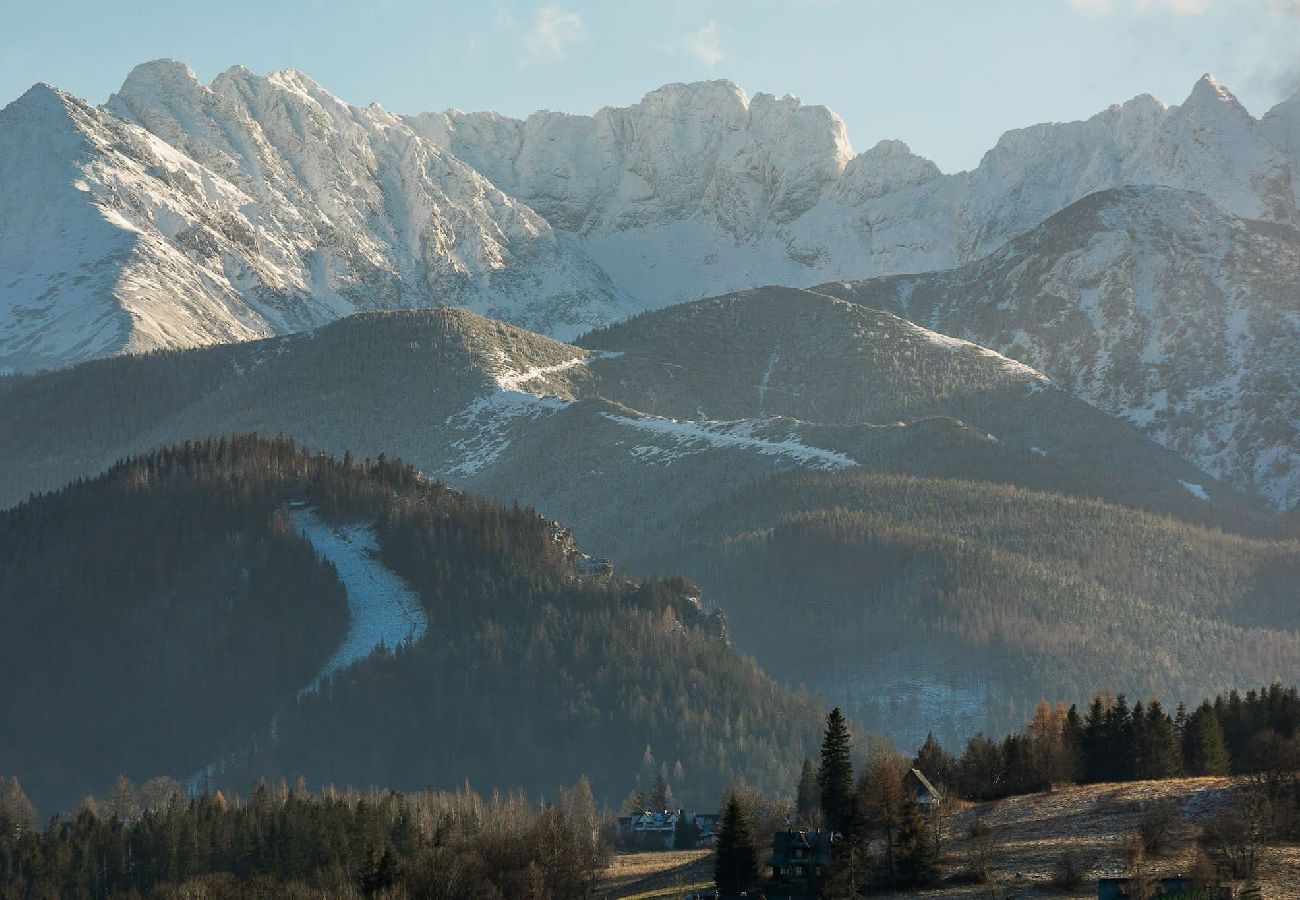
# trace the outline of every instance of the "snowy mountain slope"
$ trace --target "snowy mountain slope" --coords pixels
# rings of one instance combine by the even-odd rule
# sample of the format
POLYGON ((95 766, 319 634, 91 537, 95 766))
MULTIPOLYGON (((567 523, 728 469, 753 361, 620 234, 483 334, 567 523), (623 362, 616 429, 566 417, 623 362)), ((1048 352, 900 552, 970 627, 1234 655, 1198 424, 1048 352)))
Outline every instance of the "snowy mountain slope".
POLYGON ((818 289, 880 309, 889 309, 925 325, 993 347, 1050 375, 1057 384, 1101 409, 1128 419, 1156 440, 1221 479, 1260 494, 1282 510, 1300 505, 1300 290, 1300 231, 1288 225, 1243 219, 1222 209, 1204 195, 1159 188, 1127 188, 1089 196, 980 262, 953 271, 823 286, 818 289))
POLYGON ((0 112, 0 271, 5 279, 0 296, 0 369, 29 369, 130 350, 247 339, 272 333, 268 308, 241 299, 220 267, 220 249, 248 239, 248 223, 239 210, 249 199, 229 184, 208 178, 201 167, 159 139, 124 124, 55 89, 38 85, 0 112))
POLYGON ((670 308, 588 335, 580 348, 452 308, 350 317, 305 335, 151 356, 95 361, 67 370, 0 381, 0 502, 7 503, 95 472, 120 457, 195 435, 241 432, 284 434, 333 453, 402 455, 431 475, 505 499, 527 499, 571 522, 587 542, 611 557, 624 547, 600 548, 603 542, 639 541, 640 528, 615 527, 600 517, 628 507, 608 497, 658 484, 651 497, 666 521, 734 484, 782 471, 860 466, 917 473, 1006 480, 1032 487, 1108 498, 1202 521, 1225 521, 1250 506, 1138 432, 1057 389, 1031 368, 979 347, 939 335, 892 315, 806 291, 771 288, 670 308), (1203 485, 1211 500, 1194 499, 1181 482, 1203 485), (718 464, 727 474, 694 477, 718 464))
POLYGON ((1292 172, 1292 181, 1297 202, 1300 203, 1300 92, 1275 106, 1259 122, 1259 131, 1289 160, 1292 172))
POLYGON ((1156 184, 1206 192, 1232 212, 1252 218, 1292 222, 1296 217, 1290 161, 1225 87, 1206 75, 1181 106, 1167 107, 1151 97, 1140 97, 1082 122, 1040 125, 1007 133, 974 171, 947 176, 894 140, 854 156, 840 119, 827 109, 765 94, 748 98, 738 86, 724 81, 666 85, 631 107, 602 109, 591 117, 544 112, 520 121, 489 113, 422 114, 405 120, 428 139, 466 161, 558 226, 577 235, 584 248, 623 286, 654 306, 766 283, 811 284, 821 272, 883 274, 944 268, 976 259, 1090 192, 1130 184, 1156 184))
POLYGON ((42 85, 4 109, 0 127, 0 227, 7 278, 0 296, 0 366, 23 371, 116 352, 223 342, 302 330, 360 310, 452 302, 557 333, 572 334, 637 309, 567 238, 462 163, 431 147, 383 110, 349 108, 296 72, 264 78, 234 69, 204 87, 180 64, 162 62, 138 67, 103 111, 42 85))
MULTIPOLYGON (((1101 642, 1083 638, 1043 655, 996 647, 943 630, 974 610, 996 609, 998 622, 1039 634, 1078 607, 1070 566, 1094 566, 1137 545, 1152 561, 1189 558, 1187 587, 1175 604, 1151 586, 1154 562, 1137 566, 1146 579, 1104 588, 1105 614, 1075 622, 1120 621, 1127 640, 1149 642, 1173 621, 1186 633, 1223 633, 1247 654, 1276 632, 1245 634, 1230 619, 1254 608, 1256 575, 1268 576, 1282 528, 1258 503, 1237 495, 1122 422, 1084 404, 1021 363, 882 312, 813 292, 779 288, 744 292, 649 313, 566 344, 457 309, 358 314, 304 335, 83 363, 68 369, 0 381, 0 504, 85 475, 141 448, 216 433, 256 431, 290 436, 311 448, 360 458, 400 454, 430 476, 489 497, 530 505, 567 525, 589 553, 620 560, 634 572, 681 572, 721 599, 748 653, 772 619, 761 603, 845 602, 852 616, 798 616, 788 645, 762 660, 795 683, 815 684, 838 702, 883 703, 897 686, 879 676, 889 665, 879 645, 917 642, 934 650, 908 694, 977 684, 996 702, 972 711, 955 727, 976 729, 1021 714, 1004 703, 1033 703, 1048 676, 1067 691, 1063 673, 1093 672, 1101 642), (762 551, 770 537, 811 513, 839 508, 852 531, 864 506, 885 548, 844 547, 837 531, 776 557, 762 551), (896 555, 897 544, 924 551, 914 571, 887 586, 911 612, 898 616, 876 595, 887 588, 858 570, 896 555), (830 659, 786 652, 816 639, 815 624, 832 620, 857 622, 834 643, 830 659), (1084 526, 1059 526, 1062 508, 1086 513, 1084 526), (1002 599, 1009 579, 1031 584, 1013 602, 1002 599), (1186 542, 1187 533, 1218 541, 1205 554, 1186 542), (927 597, 951 597, 951 613, 936 612, 927 597), (1230 578, 1215 575, 1223 559, 1234 561, 1230 578), (743 579, 771 575, 760 591, 743 579)), ((1253 680, 1272 674, 1273 656, 1246 663, 1216 649, 1213 669, 1253 680)), ((1168 674, 1143 659, 1124 675, 1143 687, 1168 674)), ((922 727, 906 707, 880 713, 884 727, 922 727)))
POLYGON ((1087 193, 1127 184, 1156 184, 1203 191, 1236 215, 1279 221, 1295 220, 1293 117, 1282 107, 1257 124, 1223 86, 1206 77, 1180 107, 1141 97, 1085 121, 1009 131, 974 172, 947 175, 894 140, 854 155, 841 120, 828 109, 766 94, 752 96, 726 81, 666 85, 628 108, 606 108, 591 116, 541 112, 521 121, 485 112, 392 116, 377 106, 351 107, 297 71, 260 76, 236 66, 205 86, 183 64, 164 60, 139 65, 101 111, 43 86, 6 108, 0 148, 0 229, 9 277, 0 287, 0 368, 28 370, 131 349, 184 346, 293 332, 360 310, 455 304, 563 338, 649 307, 771 283, 795 285, 944 268, 978 258, 1087 193), (47 135, 58 153, 39 152, 47 135))

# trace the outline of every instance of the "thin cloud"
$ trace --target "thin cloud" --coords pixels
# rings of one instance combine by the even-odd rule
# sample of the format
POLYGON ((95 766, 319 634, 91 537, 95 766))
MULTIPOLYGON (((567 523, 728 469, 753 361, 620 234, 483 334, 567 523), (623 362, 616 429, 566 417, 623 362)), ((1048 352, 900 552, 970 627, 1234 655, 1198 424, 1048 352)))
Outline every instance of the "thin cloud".
MULTIPOLYGON (((1072 8, 1091 15, 1104 15, 1117 11, 1130 11, 1143 12, 1154 10, 1169 12, 1178 15, 1198 15, 1206 12, 1215 0, 1067 0, 1072 8)), ((1295 0, 1274 0, 1274 2, 1295 2, 1295 0)))
POLYGON ((536 11, 532 25, 524 38, 524 63, 556 61, 564 58, 572 45, 585 39, 587 33, 583 19, 579 14, 554 6, 543 6, 536 11))
POLYGON ((725 57, 721 48, 717 23, 711 21, 703 27, 687 35, 683 43, 685 50, 691 55, 708 66, 713 67, 725 57))

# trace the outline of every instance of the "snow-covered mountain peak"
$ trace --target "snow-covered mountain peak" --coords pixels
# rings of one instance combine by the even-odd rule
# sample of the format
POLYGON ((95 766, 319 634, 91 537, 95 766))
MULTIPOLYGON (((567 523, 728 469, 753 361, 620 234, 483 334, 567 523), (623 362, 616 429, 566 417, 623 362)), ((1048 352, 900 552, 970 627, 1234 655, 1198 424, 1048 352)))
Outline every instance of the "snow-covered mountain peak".
MULTIPOLYGON (((673 115, 681 112, 692 112, 734 120, 749 108, 751 101, 743 88, 734 82, 726 79, 669 83, 646 93, 639 102, 631 107, 649 114, 673 115)), ((601 112, 619 109, 615 107, 605 107, 601 112)))
POLYGON ((1189 97, 1188 103, 1227 103, 1233 105, 1240 106, 1239 102, 1233 93, 1211 73, 1205 73, 1196 82, 1189 97))
MULTIPOLYGON (((83 101, 48 83, 38 82, 18 97, 0 109, 0 116, 12 126, 37 124, 43 120, 52 124, 56 120, 67 121, 67 110, 70 105, 86 105, 83 101)), ((0 140, 5 136, 0 131, 0 140)))
POLYGON ((1195 118, 1201 127, 1238 127, 1249 129, 1254 125, 1255 120, 1230 90, 1210 74, 1206 74, 1197 81, 1187 99, 1177 110, 1179 114, 1195 118))
POLYGON ((869 200, 928 183, 941 177, 942 173, 934 162, 912 152, 909 146, 902 141, 885 139, 847 162, 832 195, 837 202, 848 205, 857 205, 869 200))

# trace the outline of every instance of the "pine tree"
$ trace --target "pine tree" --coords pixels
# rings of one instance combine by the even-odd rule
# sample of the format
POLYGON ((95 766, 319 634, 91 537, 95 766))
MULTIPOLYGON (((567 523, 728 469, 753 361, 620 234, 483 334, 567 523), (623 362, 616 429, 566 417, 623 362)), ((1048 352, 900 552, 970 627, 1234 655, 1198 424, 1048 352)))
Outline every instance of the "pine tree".
POLYGON ((1107 699, 1098 693, 1093 699, 1086 715, 1083 733, 1083 742, 1085 762, 1085 781, 1092 783, 1109 780, 1111 766, 1107 722, 1108 707, 1107 699))
POLYGON ((35 810, 22 788, 18 776, 12 776, 7 783, 0 777, 0 838, 20 836, 34 826, 36 817, 35 810))
POLYGON ((738 798, 733 792, 729 797, 723 813, 716 842, 715 882, 719 891, 725 896, 734 896, 753 888, 758 880, 758 858, 756 845, 738 798))
MULTIPOLYGON (((1132 780, 1136 777, 1138 752, 1138 731, 1132 711, 1127 704, 1125 695, 1119 694, 1108 713, 1108 740, 1111 751, 1109 780, 1120 781, 1132 780)), ((1141 710, 1140 702, 1137 709, 1141 710)))
POLYGON ((910 791, 904 792, 898 833, 897 866, 897 886, 916 887, 927 885, 935 881, 939 874, 939 859, 932 830, 910 791))
POLYGON ((654 784, 649 799, 652 809, 656 812, 660 812, 670 808, 672 799, 671 789, 663 773, 656 775, 654 784))
POLYGON ((1182 755, 1174 723, 1164 711, 1159 701, 1154 700, 1147 706, 1142 735, 1142 744, 1139 751, 1140 777, 1148 779, 1161 779, 1178 775, 1182 768, 1182 755))
POLYGON ((1190 716, 1184 735, 1184 755, 1186 770, 1190 775, 1202 776, 1229 774, 1230 760, 1226 747, 1223 733, 1216 710, 1206 701, 1190 716))
POLYGON ((796 814, 801 825, 810 826, 817 824, 821 814, 820 791, 818 785, 817 773, 809 759, 805 758, 803 762, 797 788, 796 805, 796 814))
POLYGON ((837 706, 828 714, 826 729, 821 748, 821 763, 817 779, 822 813, 827 828, 842 833, 846 839, 851 839, 855 830, 855 812, 854 777, 851 756, 851 736, 846 720, 837 706))
POLYGON ((936 785, 951 785, 955 775, 956 761, 950 754, 946 752, 930 731, 912 762, 913 767, 919 769, 936 785))
POLYGON ((1081 782, 1086 778, 1085 735, 1083 722, 1076 705, 1071 705, 1066 715, 1063 731, 1063 741, 1070 781, 1081 782))

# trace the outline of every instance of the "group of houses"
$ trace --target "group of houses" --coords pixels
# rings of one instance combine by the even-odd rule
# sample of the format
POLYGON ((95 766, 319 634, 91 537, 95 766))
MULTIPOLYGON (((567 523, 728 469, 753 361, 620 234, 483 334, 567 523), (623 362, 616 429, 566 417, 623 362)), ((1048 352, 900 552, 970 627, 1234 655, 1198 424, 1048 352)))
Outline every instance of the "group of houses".
POLYGON ((678 845, 679 824, 684 817, 694 847, 708 847, 715 838, 720 818, 717 813, 700 813, 681 809, 667 810, 658 811, 646 810, 619 817, 616 823, 615 838, 620 845, 644 850, 659 849, 672 849, 678 845))

